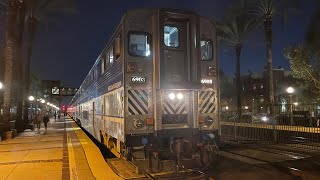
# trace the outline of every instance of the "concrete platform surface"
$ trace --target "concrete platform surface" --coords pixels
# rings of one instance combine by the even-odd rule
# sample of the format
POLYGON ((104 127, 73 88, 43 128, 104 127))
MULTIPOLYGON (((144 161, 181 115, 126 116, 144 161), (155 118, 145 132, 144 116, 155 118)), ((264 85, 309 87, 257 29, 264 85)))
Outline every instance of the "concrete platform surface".
POLYGON ((105 161, 100 151, 87 135, 69 118, 62 118, 59 120, 50 119, 47 130, 44 129, 43 124, 39 131, 37 130, 33 131, 27 130, 13 139, 2 141, 0 141, 0 180, 18 180, 22 179, 37 180, 57 180, 82 179, 86 180, 95 179, 122 179, 114 173, 105 161))

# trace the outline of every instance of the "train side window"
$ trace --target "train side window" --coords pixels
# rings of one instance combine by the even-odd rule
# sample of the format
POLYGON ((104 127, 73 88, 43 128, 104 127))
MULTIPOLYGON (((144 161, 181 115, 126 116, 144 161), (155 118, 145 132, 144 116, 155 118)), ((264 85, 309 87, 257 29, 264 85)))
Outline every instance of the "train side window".
POLYGON ((150 57, 151 55, 151 35, 147 34, 149 33, 137 32, 130 32, 129 35, 129 53, 131 56, 144 57, 150 57))
POLYGON ((107 70, 109 62, 109 52, 108 50, 105 54, 105 59, 104 57, 105 64, 104 62, 105 66, 105 72, 107 70))
POLYGON ((111 46, 108 52, 109 54, 109 60, 110 64, 112 64, 114 60, 114 55, 113 46, 111 46))
POLYGON ((167 47, 179 47, 179 30, 178 28, 173 26, 165 25, 164 28, 164 42, 167 47))
POLYGON ((101 58, 100 62, 101 60, 101 74, 103 74, 105 69, 105 60, 104 59, 106 58, 101 58))
POLYGON ((121 37, 119 34, 118 37, 115 38, 115 59, 118 59, 121 55, 121 37))
POLYGON ((201 40, 200 44, 201 50, 201 60, 206 61, 211 61, 213 58, 213 42, 210 40, 201 40))

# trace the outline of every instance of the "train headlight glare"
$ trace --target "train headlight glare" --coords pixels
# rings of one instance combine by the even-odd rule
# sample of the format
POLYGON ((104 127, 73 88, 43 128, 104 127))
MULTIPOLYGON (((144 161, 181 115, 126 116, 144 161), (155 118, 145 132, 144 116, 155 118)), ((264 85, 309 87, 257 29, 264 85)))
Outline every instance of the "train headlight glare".
POLYGON ((179 100, 183 99, 183 94, 182 93, 178 93, 177 96, 177 97, 179 100))
POLYGON ((140 119, 135 119, 134 122, 134 126, 138 129, 142 128, 143 124, 143 121, 140 119))
POLYGON ((173 100, 176 98, 175 94, 174 93, 170 93, 169 96, 170 99, 173 100))

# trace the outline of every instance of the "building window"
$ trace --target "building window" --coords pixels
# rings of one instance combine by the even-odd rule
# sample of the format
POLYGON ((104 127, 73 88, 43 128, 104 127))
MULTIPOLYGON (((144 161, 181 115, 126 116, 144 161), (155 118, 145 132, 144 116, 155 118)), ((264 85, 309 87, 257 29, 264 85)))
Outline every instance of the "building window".
POLYGON ((151 45, 150 47, 151 41, 151 35, 148 35, 150 34, 140 32, 136 33, 131 32, 130 34, 129 32, 129 53, 131 56, 146 57, 150 57, 151 55, 151 45))
POLYGON ((165 27, 164 25, 164 42, 167 47, 179 47, 179 31, 177 27, 171 26, 166 25, 165 27))
POLYGON ((209 61, 213 59, 213 44, 211 40, 203 40, 200 42, 201 50, 201 59, 205 61, 209 61))

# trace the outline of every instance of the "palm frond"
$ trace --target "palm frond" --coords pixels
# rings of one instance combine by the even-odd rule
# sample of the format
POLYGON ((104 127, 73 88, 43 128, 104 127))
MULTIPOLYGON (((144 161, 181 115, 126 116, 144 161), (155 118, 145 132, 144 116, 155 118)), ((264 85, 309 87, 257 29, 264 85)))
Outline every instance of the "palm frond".
POLYGON ((319 49, 320 51, 320 25, 319 27, 320 21, 320 4, 319 7, 316 12, 312 17, 308 25, 305 35, 305 40, 308 46, 312 48, 319 49))
POLYGON ((75 3, 71 0, 25 0, 27 9, 27 16, 34 17, 39 20, 44 20, 49 16, 53 16, 60 13, 74 14, 77 12, 75 8, 75 3))

